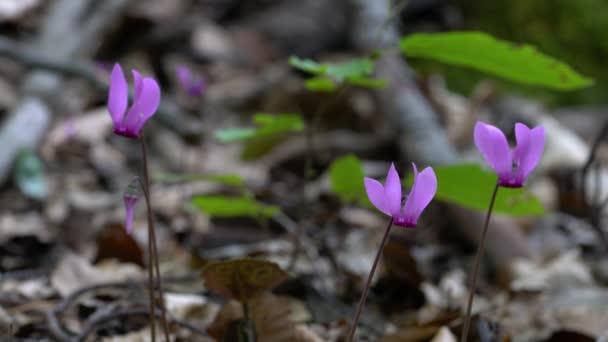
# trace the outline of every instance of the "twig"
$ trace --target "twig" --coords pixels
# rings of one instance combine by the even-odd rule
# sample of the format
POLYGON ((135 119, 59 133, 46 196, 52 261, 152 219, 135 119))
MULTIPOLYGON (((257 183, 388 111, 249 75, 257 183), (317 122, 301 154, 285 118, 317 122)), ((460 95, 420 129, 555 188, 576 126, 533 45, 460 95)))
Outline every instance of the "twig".
MULTIPOLYGON (((75 340, 79 342, 83 342, 102 325, 115 320, 128 318, 132 316, 145 316, 149 314, 149 311, 145 309, 127 309, 123 311, 113 312, 108 312, 107 314, 101 315, 90 321, 84 328, 82 332, 75 340)), ((209 338, 209 336, 206 332, 191 324, 185 321, 172 317, 171 323, 186 329, 202 337, 209 338)), ((162 317, 163 314, 159 311, 155 309, 154 316, 158 317, 162 317)))
MULTIPOLYGON (((135 281, 119 282, 114 282, 98 284, 83 287, 62 299, 55 307, 47 312, 47 320, 49 324, 50 331, 53 337, 61 341, 72 341, 75 333, 70 331, 63 326, 60 318, 79 298, 87 293, 102 289, 113 288, 119 289, 138 288, 143 288, 146 286, 147 280, 133 280, 135 281)), ((189 276, 173 277, 164 278, 164 282, 167 283, 189 281, 196 278, 196 276, 189 276)))

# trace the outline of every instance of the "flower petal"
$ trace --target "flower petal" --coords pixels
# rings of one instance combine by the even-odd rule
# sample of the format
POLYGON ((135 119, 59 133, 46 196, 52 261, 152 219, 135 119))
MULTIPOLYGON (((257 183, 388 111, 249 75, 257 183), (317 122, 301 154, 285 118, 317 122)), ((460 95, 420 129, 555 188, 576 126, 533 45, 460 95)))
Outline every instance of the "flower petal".
POLYGON ((141 118, 138 124, 137 131, 141 130, 144 124, 150 117, 154 115, 157 110, 160 103, 160 88, 158 84, 154 79, 150 78, 144 78, 143 82, 141 95, 138 102, 139 110, 141 114, 141 118))
POLYGON ((138 102, 138 101, 141 95, 143 87, 143 78, 142 78, 140 73, 136 70, 132 70, 132 72, 134 83, 134 92, 133 103, 138 102))
POLYGON ((541 159, 545 141, 545 132, 544 127, 541 126, 530 129, 525 125, 521 123, 516 123, 515 128, 516 139, 518 145, 516 149, 517 151, 522 144, 521 150, 518 154, 518 167, 517 172, 520 176, 522 180, 525 180, 541 159))
POLYGON ((500 178, 510 178, 512 170, 512 161, 507 140, 505 136, 501 130, 494 126, 478 121, 475 126, 474 135, 474 140, 476 145, 488 163, 497 173, 500 178))
POLYGON ((111 73, 108 100, 108 110, 112 118, 115 128, 121 125, 127 107, 128 95, 128 91, 127 82, 120 64, 116 63, 113 68, 111 73))
POLYGON ((374 179, 365 176, 364 181, 365 189, 369 200, 378 210, 389 216, 392 216, 385 204, 384 188, 380 182, 374 179))
POLYGON ((399 175, 395 168, 394 163, 392 163, 387 175, 386 181, 384 187, 384 192, 385 204, 391 216, 396 217, 400 215, 401 207, 401 199, 402 193, 401 184, 400 180, 399 175))
POLYGON ((414 166, 415 177, 413 186, 404 206, 404 217, 409 221, 415 224, 423 211, 428 205, 436 193, 437 187, 437 179, 433 169, 430 167, 425 168, 422 172, 418 173, 415 164, 414 166))

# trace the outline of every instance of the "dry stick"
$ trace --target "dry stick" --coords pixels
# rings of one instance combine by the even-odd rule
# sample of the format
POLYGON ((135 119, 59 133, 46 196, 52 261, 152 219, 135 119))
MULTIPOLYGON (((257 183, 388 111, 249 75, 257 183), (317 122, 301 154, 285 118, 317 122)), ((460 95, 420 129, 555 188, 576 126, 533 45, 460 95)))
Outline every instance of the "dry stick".
MULTIPOLYGON (((147 207, 149 242, 148 240, 149 258, 150 262, 149 269, 149 275, 153 278, 154 267, 156 274, 156 283, 159 296, 161 311, 161 315, 166 341, 170 341, 168 325, 166 318, 166 313, 163 288, 159 267, 158 254, 156 240, 154 221, 151 204, 150 187, 145 139, 142 133, 139 138, 141 145, 144 182, 145 185, 144 192, 147 207)), ((150 289, 151 293, 151 312, 150 312, 152 327, 151 325, 152 336, 154 336, 154 285, 152 282, 150 289)))
POLYGON ((393 221, 392 217, 391 217, 385 231, 382 241, 375 258, 371 269, 369 274, 356 312, 354 317, 348 337, 347 341, 351 342, 353 341, 359 319, 365 305, 371 283, 384 248, 388 239, 392 226, 393 221))
POLYGON ((492 195, 488 211, 486 217, 480 241, 478 247, 475 259, 473 274, 472 273, 471 287, 467 305, 467 307, 464 324, 461 337, 461 342, 465 342, 467 340, 468 334, 471 318, 471 311, 478 275, 479 268, 484 248, 484 245, 489 225, 491 215, 499 187, 499 183, 497 182, 492 195))

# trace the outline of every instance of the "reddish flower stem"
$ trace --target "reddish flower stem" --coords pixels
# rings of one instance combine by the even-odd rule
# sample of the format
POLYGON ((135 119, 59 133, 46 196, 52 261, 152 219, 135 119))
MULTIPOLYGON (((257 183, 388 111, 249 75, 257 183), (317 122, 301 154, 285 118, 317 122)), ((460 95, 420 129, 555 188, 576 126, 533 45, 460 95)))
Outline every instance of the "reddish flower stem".
POLYGON ((148 248, 149 260, 150 294, 150 298, 151 302, 150 307, 151 331, 152 341, 155 341, 154 316, 154 270, 156 273, 156 287, 158 292, 161 311, 161 319, 163 326, 166 342, 170 342, 169 331, 166 316, 166 312, 162 282, 160 273, 154 221, 151 202, 149 177, 147 156, 145 139, 142 133, 139 138, 141 147, 143 170, 144 195, 146 200, 148 224, 148 248))
POLYGON ((471 313, 472 307, 476 286, 481 259, 483 252, 490 219, 499 187, 499 183, 497 182, 493 192, 482 232, 481 238, 478 246, 474 263, 474 268, 471 280, 471 288, 468 300, 464 323, 460 341, 465 342, 467 341, 469 329, 471 321, 471 313))
POLYGON ((380 246, 376 255, 371 269, 369 274, 356 312, 353 320, 347 340, 349 342, 353 342, 355 334, 359 319, 365 305, 368 294, 374 274, 387 241, 392 227, 393 220, 391 217, 387 226, 380 246))

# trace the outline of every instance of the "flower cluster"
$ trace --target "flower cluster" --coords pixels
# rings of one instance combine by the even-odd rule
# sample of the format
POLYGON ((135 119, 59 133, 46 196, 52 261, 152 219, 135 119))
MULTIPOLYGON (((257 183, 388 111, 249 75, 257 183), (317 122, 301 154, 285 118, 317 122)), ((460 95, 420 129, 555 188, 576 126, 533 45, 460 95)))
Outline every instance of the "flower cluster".
MULTIPOLYGON (((517 144, 512 151, 503 132, 496 127, 479 121, 474 128, 474 140, 476 145, 485 159, 498 175, 498 185, 503 187, 516 188, 523 186, 527 177, 536 166, 541 158, 544 147, 545 137, 544 127, 540 126, 531 129, 522 123, 515 123, 515 136, 517 144)), ((371 203, 381 212, 393 218, 393 223, 398 226, 409 227, 415 227, 422 212, 433 198, 437 190, 437 179, 433 169, 429 166, 419 173, 413 163, 414 181, 410 193, 402 208, 402 189, 399 175, 395 168, 394 164, 391 164, 384 186, 377 180, 366 177, 364 182, 367 195, 371 203)))

